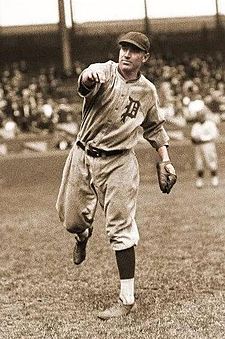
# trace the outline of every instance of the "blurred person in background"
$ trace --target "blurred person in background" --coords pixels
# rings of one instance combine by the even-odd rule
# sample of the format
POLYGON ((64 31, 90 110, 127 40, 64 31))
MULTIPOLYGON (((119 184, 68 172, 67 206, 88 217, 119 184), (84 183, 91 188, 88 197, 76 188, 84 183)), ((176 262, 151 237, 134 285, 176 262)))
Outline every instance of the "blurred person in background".
POLYGON ((19 129, 16 123, 12 118, 8 117, 9 118, 5 118, 1 125, 0 130, 0 154, 2 155, 6 155, 8 152, 8 147, 6 142, 5 141, 12 139, 13 139, 18 135, 19 129))
POLYGON ((164 81, 160 84, 158 92, 159 98, 159 103, 160 111, 164 114, 165 118, 169 117, 173 117, 175 113, 174 108, 174 96, 171 88, 171 84, 169 82, 165 81, 164 81))
POLYGON ((72 119, 73 110, 71 105, 66 97, 64 97, 60 99, 56 109, 56 113, 58 117, 58 123, 63 123, 70 122, 72 119))
POLYGON ((193 125, 191 131, 191 140, 193 144, 194 148, 194 155, 196 174, 196 188, 202 188, 204 184, 204 178, 206 169, 209 169, 211 178, 211 183, 214 187, 218 186, 219 182, 218 173, 218 159, 216 147, 216 141, 219 135, 219 132, 215 121, 209 119, 208 113, 210 113, 202 101, 202 105, 200 108, 200 103, 197 111, 196 112, 196 121, 193 125))
POLYGON ((179 100, 179 95, 175 96, 170 82, 164 80, 160 85, 158 90, 159 98, 159 112, 164 116, 168 130, 167 132, 171 139, 181 140, 184 138, 184 134, 182 130, 186 125, 186 120, 183 116, 183 108, 181 105, 181 100, 179 100))
POLYGON ((221 115, 220 114, 224 113, 224 109, 225 97, 223 92, 222 91, 217 89, 211 88, 209 93, 207 97, 206 95, 205 102, 206 104, 212 112, 212 113, 221 115))

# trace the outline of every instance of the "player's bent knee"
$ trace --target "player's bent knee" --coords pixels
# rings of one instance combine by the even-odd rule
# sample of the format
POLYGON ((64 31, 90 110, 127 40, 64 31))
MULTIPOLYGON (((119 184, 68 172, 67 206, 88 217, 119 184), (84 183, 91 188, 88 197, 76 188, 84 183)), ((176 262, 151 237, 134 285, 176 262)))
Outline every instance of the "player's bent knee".
POLYGON ((124 250, 126 249, 137 245, 139 240, 139 236, 138 232, 136 232, 134 233, 129 235, 127 234, 114 234, 109 235, 108 233, 110 243, 113 250, 117 251, 124 250))
POLYGON ((69 223, 65 223, 64 221, 64 226, 65 226, 67 231, 70 233, 75 234, 75 233, 77 234, 81 233, 87 229, 87 228, 91 228, 85 224, 85 225, 78 224, 72 223, 74 224, 69 223))
POLYGON ((67 228, 65 229, 70 233, 74 233, 72 234, 77 233, 76 230, 76 226, 72 225, 65 225, 65 224, 63 225, 67 228))

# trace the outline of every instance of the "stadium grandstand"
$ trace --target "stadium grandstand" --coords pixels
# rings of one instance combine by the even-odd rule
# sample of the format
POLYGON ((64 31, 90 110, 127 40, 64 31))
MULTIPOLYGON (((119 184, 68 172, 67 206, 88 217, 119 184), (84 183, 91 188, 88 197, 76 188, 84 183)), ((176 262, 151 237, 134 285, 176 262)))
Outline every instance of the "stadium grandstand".
POLYGON ((57 0, 59 22, 34 25, 1 25, 0 30, 1 56, 0 101, 0 135, 1 139, 0 154, 4 155, 27 151, 36 152, 57 149, 66 150, 70 148, 76 135, 79 125, 81 106, 81 101, 76 92, 76 81, 83 68, 91 62, 117 59, 115 42, 121 33, 131 30, 141 31, 149 35, 152 43, 151 57, 144 70, 149 79, 155 83, 159 91, 161 97, 170 96, 170 108, 167 115, 167 122, 171 137, 177 140, 183 140, 189 134, 189 126, 193 121, 193 117, 188 111, 188 102, 196 99, 203 98, 211 110, 213 118, 220 122, 221 130, 225 116, 225 65, 224 61, 225 45, 225 15, 219 12, 219 2, 214 0, 215 8, 215 15, 190 16, 159 18, 152 18, 148 15, 147 4, 152 2, 142 1, 144 17, 131 20, 112 20, 77 22, 73 20, 73 11, 76 12, 76 1, 70 1, 70 7, 71 24, 67 26, 65 4, 63 0, 57 0), (170 83, 170 87, 162 86, 166 83, 170 83))

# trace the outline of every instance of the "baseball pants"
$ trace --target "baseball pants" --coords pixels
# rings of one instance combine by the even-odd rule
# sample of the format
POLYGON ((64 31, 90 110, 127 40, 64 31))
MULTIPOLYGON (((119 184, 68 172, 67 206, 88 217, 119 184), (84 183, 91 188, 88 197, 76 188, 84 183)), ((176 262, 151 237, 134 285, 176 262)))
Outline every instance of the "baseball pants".
POLYGON ((129 248, 137 244, 139 239, 139 234, 135 218, 137 197, 139 184, 139 168, 135 153, 131 150, 119 155, 94 158, 88 155, 80 148, 75 144, 71 150, 66 161, 64 168, 56 206, 60 219, 70 233, 79 233, 92 226, 94 220, 98 201, 104 212, 106 223, 106 231, 113 249, 116 250, 121 250, 129 248))
POLYGON ((216 147, 215 143, 209 142, 207 143, 206 143, 198 145, 195 146, 195 162, 196 170, 199 171, 204 170, 205 164, 209 170, 212 171, 216 171, 218 167, 218 161, 217 156, 216 147))

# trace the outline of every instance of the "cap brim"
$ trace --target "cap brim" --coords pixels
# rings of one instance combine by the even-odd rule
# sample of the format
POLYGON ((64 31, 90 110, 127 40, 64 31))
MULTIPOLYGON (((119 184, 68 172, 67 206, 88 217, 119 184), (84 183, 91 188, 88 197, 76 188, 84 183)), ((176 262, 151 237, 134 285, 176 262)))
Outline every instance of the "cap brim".
POLYGON ((144 47, 140 45, 136 42, 132 40, 128 39, 122 40, 124 39, 120 40, 119 39, 119 44, 123 45, 121 44, 126 43, 128 43, 133 45, 137 47, 141 50, 147 52, 146 49, 142 48, 144 47))

